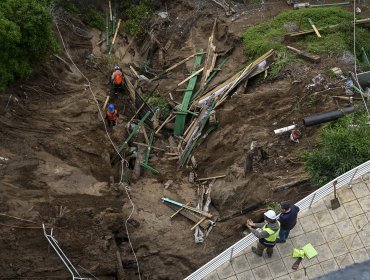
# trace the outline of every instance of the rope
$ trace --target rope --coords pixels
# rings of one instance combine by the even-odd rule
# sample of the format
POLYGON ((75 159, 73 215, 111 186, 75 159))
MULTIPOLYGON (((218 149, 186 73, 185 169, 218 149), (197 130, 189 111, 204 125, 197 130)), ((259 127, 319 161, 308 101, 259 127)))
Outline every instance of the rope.
MULTIPOLYGON (((62 35, 58 26, 57 22, 55 22, 55 24, 62 42, 62 44, 67 56, 74 66, 75 66, 77 70, 87 82, 89 90, 95 102, 102 120, 105 130, 106 134, 108 138, 115 150, 117 154, 121 159, 121 169, 120 184, 124 183, 123 182, 123 171, 124 163, 126 163, 126 167, 130 166, 129 165, 128 161, 122 157, 117 148, 113 142, 110 136, 106 125, 104 119, 103 114, 101 110, 97 99, 91 87, 91 85, 90 81, 80 70, 74 62, 67 49, 62 35)), ((131 217, 134 211, 135 207, 135 206, 128 192, 129 189, 128 186, 125 186, 125 190, 131 204, 132 205, 132 209, 130 214, 128 218, 126 219, 125 224, 126 231, 131 249, 135 258, 137 264, 138 270, 139 279, 141 280, 141 276, 140 272, 139 263, 132 244, 127 226, 127 224, 131 217)))

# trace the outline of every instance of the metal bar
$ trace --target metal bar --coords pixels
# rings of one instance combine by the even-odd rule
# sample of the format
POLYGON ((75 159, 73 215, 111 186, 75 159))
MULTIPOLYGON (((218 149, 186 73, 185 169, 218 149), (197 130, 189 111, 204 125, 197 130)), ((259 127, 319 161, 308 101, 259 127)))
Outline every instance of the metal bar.
POLYGON ((108 11, 109 10, 105 9, 105 18, 106 16, 105 23, 106 26, 105 27, 106 46, 109 46, 109 24, 108 15, 108 11))
POLYGON ((233 246, 231 249, 230 256, 229 262, 230 261, 231 263, 232 260, 234 248, 233 246))
POLYGON ((358 169, 356 169, 350 180, 349 185, 350 189, 352 186, 352 181, 355 176, 357 173, 358 169))
POLYGON ((57 241, 53 236, 53 229, 51 229, 49 236, 46 232, 45 226, 46 225, 42 224, 44 235, 48 241, 49 243, 57 254, 70 273, 73 279, 89 280, 88 279, 90 278, 85 278, 81 277, 77 270, 70 261, 64 253, 57 243, 57 241), (76 273, 77 275, 77 276, 75 275, 76 273))

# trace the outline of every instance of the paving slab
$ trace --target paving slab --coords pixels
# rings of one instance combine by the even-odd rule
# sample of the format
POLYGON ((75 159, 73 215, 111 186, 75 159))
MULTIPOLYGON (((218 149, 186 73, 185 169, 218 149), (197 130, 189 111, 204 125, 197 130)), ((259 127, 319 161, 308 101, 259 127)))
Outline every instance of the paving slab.
POLYGON ((353 235, 350 235, 343 238, 345 244, 349 251, 352 251, 357 250, 364 247, 364 246, 361 240, 359 235, 357 234, 353 235))
POLYGON ((274 278, 277 280, 291 280, 290 276, 288 275, 290 274, 286 275, 285 275, 278 278, 274 278))
POLYGON ((304 233, 304 232, 300 223, 298 219, 296 226, 290 231, 289 237, 291 238, 295 237, 304 233))
POLYGON ((369 220, 365 214, 362 214, 355 217, 351 218, 352 223, 357 232, 361 231, 368 223, 369 220))
MULTIPOLYGON (((290 256, 291 257, 285 257, 283 258, 283 262, 287 271, 289 274, 294 272, 295 270, 292 269, 292 267, 294 263, 297 260, 295 259, 290 256)), ((301 270, 303 268, 302 264, 300 264, 297 270, 301 270)))
POLYGON ((330 248, 329 247, 327 243, 324 244, 316 247, 315 248, 318 253, 318 257, 317 255, 318 260, 320 263, 322 262, 333 258, 333 255, 330 248))
POLYGON ((369 256, 366 249, 365 248, 361 248, 361 249, 355 251, 351 251, 351 255, 355 263, 360 263, 365 261, 369 259, 369 256))
POLYGON ((348 253, 348 254, 343 255, 335 258, 335 259, 337 263, 339 268, 341 268, 341 269, 353 264, 354 263, 354 259, 353 261, 351 254, 348 253))
POLYGON ((353 185, 352 188, 353 193, 355 194, 356 198, 360 198, 364 197, 368 195, 370 195, 370 192, 368 188, 366 183, 361 181, 361 182, 358 183, 353 185))
POLYGON ((265 260, 265 261, 267 264, 275 261, 281 259, 281 255, 280 255, 279 251, 276 246, 275 246, 273 250, 273 253, 271 257, 268 257, 266 252, 265 250, 263 255, 265 260))
POLYGON ((307 239, 308 241, 306 234, 301 234, 303 235, 300 235, 291 239, 294 247, 296 248, 300 248, 307 244, 307 239))
POLYGON ((323 235, 320 229, 319 229, 306 233, 306 244, 309 243, 310 243, 315 247, 323 244, 326 243, 326 240, 323 235))
POLYGON ((282 260, 281 259, 274 262, 272 262, 268 264, 267 265, 270 271, 271 275, 275 278, 285 275, 289 274, 288 273, 282 260))
POLYGON ((333 258, 328 260, 327 260, 320 263, 320 265, 325 275, 329 273, 337 270, 338 269, 338 265, 335 259, 333 258))
POLYGON ((280 243, 275 246, 274 251, 276 247, 277 248, 279 252, 281 257, 291 256, 294 247, 292 242, 291 239, 289 239, 284 243, 280 243))
POLYGON ((348 219, 349 216, 348 215, 342 204, 339 208, 332 210, 330 208, 329 212, 331 215, 335 223, 336 222, 343 220, 348 219))
POLYGON ((251 252, 247 254, 246 255, 246 256, 250 266, 252 269, 266 264, 265 259, 262 257, 257 256, 255 253, 251 252))
POLYGON ((324 210, 327 210, 328 207, 327 206, 323 200, 320 200, 316 202, 312 205, 311 210, 312 213, 316 213, 324 210))
POLYGON ((320 265, 321 264, 316 264, 306 268, 307 276, 310 278, 308 279, 313 279, 321 276, 325 273, 324 272, 320 265))
POLYGON ((336 223, 336 225, 342 237, 344 237, 351 234, 355 233, 356 231, 350 219, 348 219, 336 223))
POLYGON ((335 257, 348 253, 348 250, 346 246, 343 246, 345 243, 343 239, 344 238, 340 238, 329 242, 328 244, 332 252, 334 257, 335 257))
POLYGON ((218 277, 219 275, 220 279, 225 279, 230 277, 234 275, 235 275, 235 273, 232 266, 230 262, 228 261, 222 265, 217 269, 218 277))
POLYGON ((366 213, 366 212, 370 212, 370 195, 369 195, 358 199, 358 203, 359 202, 361 206, 363 211, 366 213))
POLYGON ((370 246, 370 224, 368 224, 364 226, 362 230, 358 233, 364 246, 370 246))
POLYGON ((221 280, 218 275, 217 271, 216 270, 214 271, 209 274, 204 278, 201 280, 221 280))
POLYGON ((232 276, 226 279, 224 280, 238 280, 236 276, 232 276))
POLYGON ((268 280, 273 279, 271 274, 267 266, 268 265, 265 265, 252 269, 252 271, 256 280, 268 280))
POLYGON ((337 227, 336 228, 336 224, 334 224, 321 228, 323 235, 327 242, 340 238, 341 238, 341 235, 337 227))
POLYGON ((308 232, 317 229, 319 227, 314 216, 315 215, 311 215, 301 218, 300 219, 300 223, 302 227, 304 232, 308 232))
POLYGON ((337 193, 338 193, 338 196, 341 203, 344 203, 352 201, 356 199, 356 197, 353 192, 351 188, 346 187, 342 187, 337 193))
POLYGON ((304 280, 309 279, 304 270, 302 269, 303 270, 299 270, 289 274, 290 278, 293 280, 304 280))
POLYGON ((329 210, 325 209, 325 210, 315 213, 314 215, 319 226, 322 227, 329 225, 334 223, 334 221, 329 212, 329 210))
POLYGON ((249 271, 245 271, 241 273, 239 273, 236 275, 238 280, 255 280, 255 278, 251 270, 247 270, 249 271))
POLYGON ((233 258, 231 263, 235 273, 237 274, 243 272, 247 270, 250 270, 250 266, 246 257, 244 256, 246 255, 244 255, 237 257, 233 258))
POLYGON ((349 217, 353 217, 359 215, 363 213, 363 211, 358 201, 356 200, 354 200, 343 204, 343 206, 348 214, 349 217))

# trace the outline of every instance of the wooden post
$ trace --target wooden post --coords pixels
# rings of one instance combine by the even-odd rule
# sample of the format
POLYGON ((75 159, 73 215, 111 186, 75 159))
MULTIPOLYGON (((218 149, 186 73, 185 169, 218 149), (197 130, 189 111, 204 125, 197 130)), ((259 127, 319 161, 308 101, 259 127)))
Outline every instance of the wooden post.
POLYGON ((108 96, 107 96, 103 106, 103 111, 105 111, 106 107, 110 97, 108 96))
POLYGON ((317 36, 317 37, 321 38, 321 36, 318 30, 310 18, 308 18, 308 20, 310 24, 315 32, 317 36))
POLYGON ((111 1, 109 0, 109 13, 110 21, 112 21, 112 14, 111 1))
POLYGON ((138 148, 136 158, 134 169, 134 175, 136 179, 140 178, 141 174, 141 163, 142 163, 144 158, 144 154, 146 147, 139 145, 138 148))

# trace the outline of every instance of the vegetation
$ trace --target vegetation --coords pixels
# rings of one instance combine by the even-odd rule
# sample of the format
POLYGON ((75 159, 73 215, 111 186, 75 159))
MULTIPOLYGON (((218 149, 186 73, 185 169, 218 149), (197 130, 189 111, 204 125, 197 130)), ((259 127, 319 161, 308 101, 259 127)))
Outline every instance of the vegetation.
POLYGON ((337 121, 332 123, 325 127, 314 151, 305 153, 304 158, 306 162, 306 169, 316 185, 320 186, 335 178, 358 165, 370 159, 370 126, 367 124, 369 120, 367 112, 361 112, 344 117, 337 121))
MULTIPOLYGON (((323 27, 340 23, 338 27, 320 31, 322 38, 318 38, 315 34, 304 36, 302 40, 297 42, 302 48, 313 53, 326 53, 332 56, 341 56, 344 50, 353 50, 353 29, 351 25, 353 18, 352 13, 336 7, 328 8, 293 10, 284 12, 272 19, 249 29, 243 34, 244 48, 246 53, 253 58, 258 57, 273 48, 280 52, 284 50, 286 46, 283 44, 284 34, 291 32, 287 29, 298 29, 303 30, 312 29, 308 21, 309 17, 317 27, 323 27)), ((364 47, 367 53, 370 53, 370 37, 367 30, 359 26, 356 29, 356 55, 360 56, 360 48, 364 47)))
POLYGON ((0 53, 0 90, 13 80, 21 78, 31 73, 31 69, 32 64, 41 61, 51 52, 56 51, 57 45, 55 37, 52 28, 52 17, 47 8, 47 0, 2 0, 0 3, 0 40, 1 44, 0 53))
POLYGON ((154 10, 153 9, 154 0, 141 0, 137 4, 129 3, 129 0, 123 4, 123 9, 127 18, 125 22, 124 27, 127 33, 132 36, 139 36, 145 34, 145 23, 147 23, 151 16, 154 10))
POLYGON ((87 1, 77 0, 54 0, 55 4, 56 3, 68 12, 77 16, 82 20, 82 22, 91 27, 96 28, 100 30, 103 30, 105 26, 105 21, 104 17, 103 12, 97 9, 97 7, 87 1))
POLYGON ((154 110, 156 110, 158 107, 160 110, 160 118, 162 119, 166 119, 169 115, 171 111, 171 108, 169 104, 165 99, 158 95, 154 96, 153 96, 148 99, 148 105, 149 103, 154 110))

